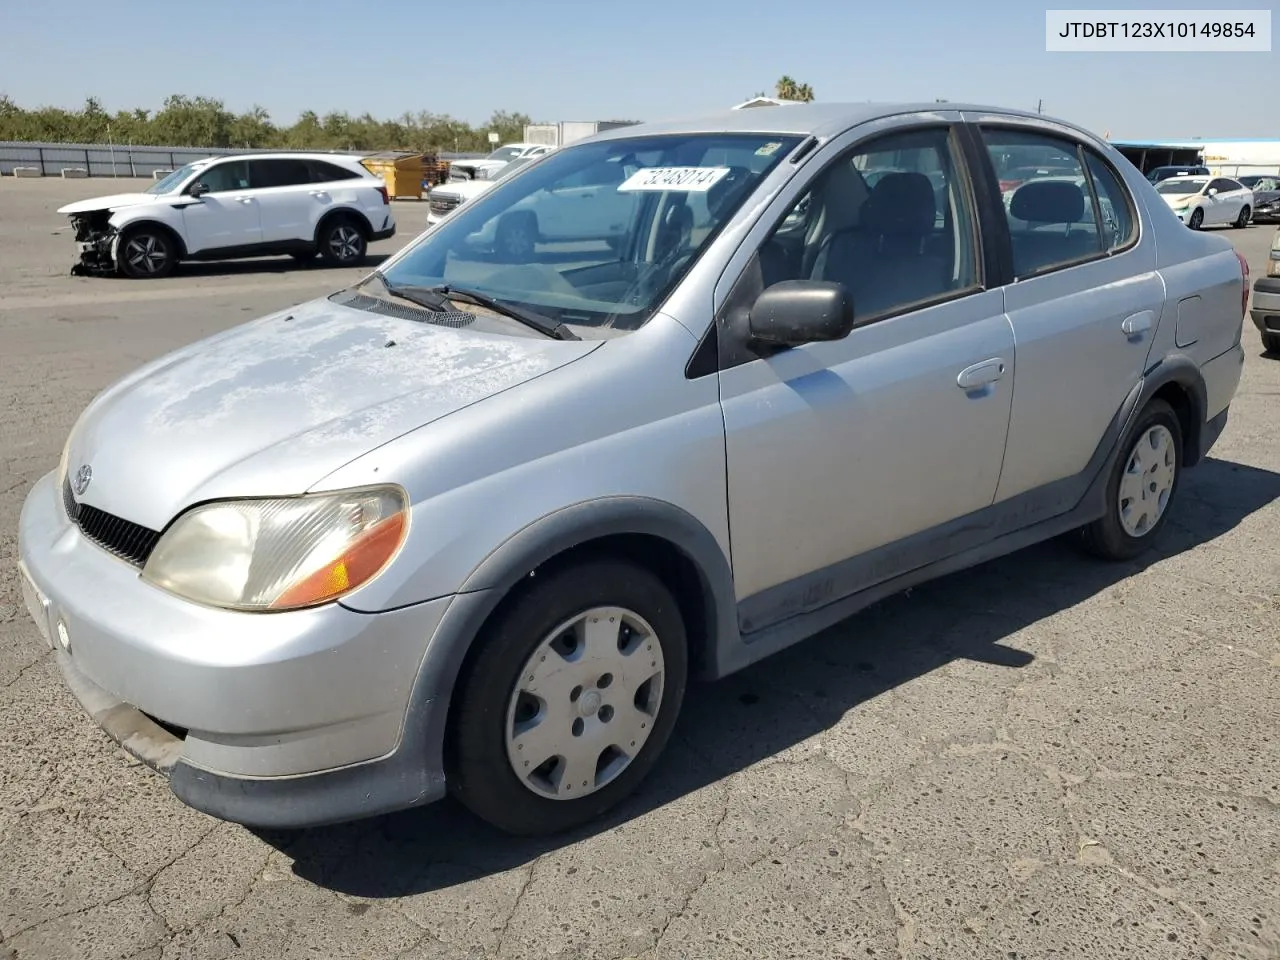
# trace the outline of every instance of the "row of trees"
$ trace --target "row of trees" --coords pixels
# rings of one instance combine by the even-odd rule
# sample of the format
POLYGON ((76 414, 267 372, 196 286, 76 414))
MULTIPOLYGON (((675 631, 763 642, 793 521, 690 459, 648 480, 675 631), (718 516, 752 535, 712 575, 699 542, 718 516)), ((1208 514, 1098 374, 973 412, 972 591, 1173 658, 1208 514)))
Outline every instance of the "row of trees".
MULTIPOLYGON (((222 148, 231 147, 296 149, 390 150, 487 152, 489 148, 488 133, 496 133, 502 143, 520 140, 531 117, 520 112, 497 111, 478 128, 448 115, 422 111, 392 120, 378 120, 367 112, 356 117, 343 112, 331 112, 321 116, 311 111, 304 112, 292 125, 276 125, 264 107, 257 106, 238 114, 227 109, 221 100, 204 97, 168 96, 158 111, 138 109, 108 113, 97 99, 90 96, 79 111, 53 107, 24 109, 0 93, 0 140, 95 143, 222 148)), ((810 102, 815 98, 811 87, 785 75, 775 83, 776 97, 810 102)))
POLYGON ((80 110, 45 107, 28 110, 16 105, 9 96, 0 95, 0 140, 131 144, 226 148, 390 150, 488 152, 488 133, 497 133, 501 143, 521 140, 530 116, 516 112, 496 111, 486 124, 476 127, 445 114, 427 112, 407 113, 394 120, 379 120, 367 113, 355 117, 343 112, 331 112, 322 116, 307 110, 291 126, 276 125, 260 105, 238 114, 228 110, 220 100, 203 97, 169 96, 157 112, 140 109, 107 113, 96 98, 88 98, 80 110))

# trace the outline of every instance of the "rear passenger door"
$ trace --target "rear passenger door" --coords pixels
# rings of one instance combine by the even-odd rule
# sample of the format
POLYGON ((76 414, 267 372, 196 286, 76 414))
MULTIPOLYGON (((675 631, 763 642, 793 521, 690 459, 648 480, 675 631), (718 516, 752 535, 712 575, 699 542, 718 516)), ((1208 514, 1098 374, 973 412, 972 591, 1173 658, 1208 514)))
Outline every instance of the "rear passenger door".
POLYGON ((1140 235, 1136 204, 1115 166, 1066 130, 1005 120, 998 124, 978 124, 977 159, 990 161, 986 175, 997 184, 1010 157, 1038 152, 1067 159, 1071 172, 1019 184, 1003 204, 1012 257, 1013 282, 1005 287, 1005 306, 1017 343, 1017 362, 1009 436, 997 496, 997 502, 1083 472, 1127 396, 1142 375, 1164 301, 1164 284, 1157 274, 1154 239, 1140 235))
POLYGON ((756 248, 718 316, 732 562, 744 633, 831 602, 951 552, 955 544, 937 528, 991 504, 999 477, 1012 395, 1014 342, 999 289, 986 290, 974 198, 954 131, 946 124, 904 127, 897 119, 880 135, 847 136, 813 159, 817 173, 780 196, 750 242, 756 248), (752 346, 742 335, 745 312, 765 285, 798 278, 842 282, 852 294, 857 327, 844 339, 777 350, 752 346), (870 190, 861 171, 884 171, 870 190))
POLYGON ((312 241, 321 201, 316 195, 319 188, 312 185, 310 168, 306 161, 300 158, 250 159, 250 178, 261 209, 263 242, 312 241))

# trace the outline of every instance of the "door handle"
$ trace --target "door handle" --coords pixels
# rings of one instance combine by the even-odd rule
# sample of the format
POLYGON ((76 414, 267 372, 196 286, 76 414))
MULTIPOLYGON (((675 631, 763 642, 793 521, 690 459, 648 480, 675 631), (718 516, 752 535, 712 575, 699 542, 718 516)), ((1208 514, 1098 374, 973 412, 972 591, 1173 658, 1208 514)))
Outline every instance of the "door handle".
POLYGON ((322 198, 328 195, 326 191, 313 190, 309 192, 312 197, 322 198))
POLYGON ((1149 310, 1137 313, 1125 318, 1121 325, 1122 331, 1126 336, 1133 337, 1149 330, 1152 326, 1154 318, 1154 312, 1149 310))
POLYGON ((998 381, 1003 375, 1006 369, 1005 361, 1001 358, 993 358, 965 368, 957 377, 957 385, 966 391, 981 388, 998 381))
POLYGON ((240 203, 245 204, 250 204, 253 202, 253 198, 241 196, 236 198, 240 203))

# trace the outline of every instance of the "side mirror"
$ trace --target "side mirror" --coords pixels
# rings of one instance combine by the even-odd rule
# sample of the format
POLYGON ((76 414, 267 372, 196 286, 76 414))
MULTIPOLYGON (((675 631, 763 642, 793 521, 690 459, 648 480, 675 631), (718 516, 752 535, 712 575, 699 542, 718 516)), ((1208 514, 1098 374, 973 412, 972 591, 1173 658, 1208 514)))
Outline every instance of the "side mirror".
POLYGON ((1212 197, 1216 196, 1219 192, 1217 188, 1210 188, 1207 192, 1207 196, 1212 197))
POLYGON ((752 339, 778 345, 796 346, 811 342, 841 340, 855 327, 852 298, 845 285, 833 282, 809 280, 789 280, 779 282, 765 289, 756 299, 749 313, 748 329, 752 339))
POLYGON ((193 197, 199 197, 210 192, 210 187, 205 183, 197 180, 188 190, 188 194, 193 197))

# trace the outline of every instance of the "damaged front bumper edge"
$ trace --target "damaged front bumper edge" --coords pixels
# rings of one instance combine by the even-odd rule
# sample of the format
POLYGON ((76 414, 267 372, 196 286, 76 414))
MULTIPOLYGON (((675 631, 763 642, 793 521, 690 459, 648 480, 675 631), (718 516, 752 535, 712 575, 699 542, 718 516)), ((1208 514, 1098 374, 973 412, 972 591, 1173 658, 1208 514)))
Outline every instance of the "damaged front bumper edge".
POLYGON ((114 245, 118 233, 100 213, 71 217, 80 254, 79 258, 71 269, 71 274, 78 276, 96 276, 109 275, 115 273, 114 245))

